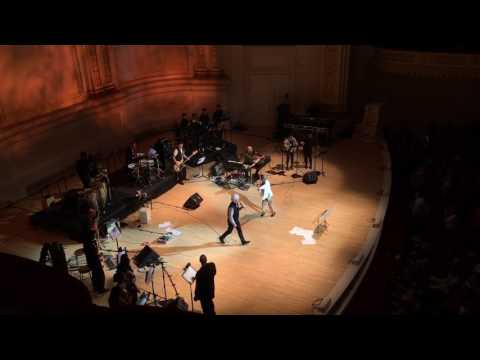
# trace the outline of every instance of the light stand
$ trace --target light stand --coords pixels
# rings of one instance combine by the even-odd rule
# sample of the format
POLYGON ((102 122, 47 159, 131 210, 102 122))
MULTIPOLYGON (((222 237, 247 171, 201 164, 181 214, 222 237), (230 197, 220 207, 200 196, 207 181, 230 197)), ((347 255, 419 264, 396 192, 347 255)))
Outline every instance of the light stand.
POLYGON ((321 171, 319 171, 320 175, 322 176, 326 176, 326 172, 324 168, 324 155, 326 155, 328 151, 329 150, 323 150, 325 151, 320 151, 319 156, 320 154, 321 162, 321 171))
POLYGON ((281 164, 280 168, 281 170, 285 170, 285 166, 284 155, 285 151, 282 149, 280 150, 281 154, 281 164))
POLYGON ((164 290, 164 303, 167 303, 168 297, 167 298, 166 286, 165 276, 166 274, 169 280, 169 281, 175 292, 176 298, 177 299, 180 297, 175 284, 170 274, 167 270, 165 266, 166 263, 164 261, 160 260, 160 264, 162 269, 162 275, 164 290))
POLYGON ((167 270, 165 266, 166 262, 160 259, 158 262, 148 265, 150 268, 149 272, 146 273, 146 282, 151 282, 153 301, 145 305, 152 305, 152 304, 156 306, 161 305, 157 301, 157 297, 160 297, 155 293, 154 282, 154 276, 157 265, 160 265, 162 270, 162 275, 164 295, 162 298, 164 303, 166 303, 168 299, 167 295, 166 284, 165 276, 167 276, 175 292, 177 298, 179 298, 179 294, 177 290, 176 286, 170 274, 167 270))
POLYGON ((166 283, 165 280, 165 270, 166 272, 164 265, 163 261, 162 263, 161 261, 162 275, 163 282, 164 294, 164 300, 167 300, 166 283))
POLYGON ((157 304, 157 296, 155 292, 154 281, 154 277, 156 266, 155 264, 151 264, 150 266, 150 270, 146 272, 146 282, 150 281, 152 290, 153 297, 153 301, 149 303, 146 303, 146 305, 150 305, 152 304, 156 306, 157 304))

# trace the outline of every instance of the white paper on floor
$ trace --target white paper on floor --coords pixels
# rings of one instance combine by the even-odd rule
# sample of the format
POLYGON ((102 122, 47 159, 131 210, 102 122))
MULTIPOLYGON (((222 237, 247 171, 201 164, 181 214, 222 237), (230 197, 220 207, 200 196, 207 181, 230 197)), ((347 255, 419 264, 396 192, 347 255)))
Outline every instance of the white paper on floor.
POLYGON ((304 237, 304 239, 302 242, 303 245, 315 245, 316 241, 313 237, 313 230, 309 230, 305 229, 295 226, 290 232, 290 234, 304 237))
POLYGON ((182 234, 181 231, 175 229, 170 227, 169 226, 166 230, 167 234, 169 232, 174 236, 180 236, 182 234))
POLYGON ((160 227, 158 228, 167 228, 171 226, 172 225, 171 223, 167 221, 167 222, 157 225, 160 227))

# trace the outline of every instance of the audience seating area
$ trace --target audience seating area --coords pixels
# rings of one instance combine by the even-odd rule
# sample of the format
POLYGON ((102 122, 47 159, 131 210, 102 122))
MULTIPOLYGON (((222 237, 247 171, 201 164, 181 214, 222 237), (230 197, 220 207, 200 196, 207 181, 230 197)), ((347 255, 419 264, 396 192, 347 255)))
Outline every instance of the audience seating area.
POLYGON ((404 193, 408 195, 410 206, 408 210, 407 229, 408 238, 404 240, 402 251, 395 256, 394 278, 390 302, 390 313, 395 314, 426 314, 430 315, 461 314, 480 314, 480 154, 477 150, 480 139, 480 129, 457 130, 432 128, 422 133, 414 133, 408 130, 388 130, 386 133, 393 159, 393 166, 397 168, 397 178, 404 193))

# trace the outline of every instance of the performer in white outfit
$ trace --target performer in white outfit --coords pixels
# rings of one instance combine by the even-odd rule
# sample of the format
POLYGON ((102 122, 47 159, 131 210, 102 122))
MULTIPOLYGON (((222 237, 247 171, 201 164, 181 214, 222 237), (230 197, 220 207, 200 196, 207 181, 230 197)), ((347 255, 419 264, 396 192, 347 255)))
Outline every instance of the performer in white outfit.
POLYGON ((261 207, 262 209, 261 216, 265 215, 264 207, 267 202, 269 208, 271 212, 271 217, 275 216, 276 212, 274 210, 272 206, 273 193, 271 189, 271 185, 269 181, 266 177, 265 175, 261 175, 260 178, 260 184, 258 185, 258 189, 261 193, 262 199, 261 207))

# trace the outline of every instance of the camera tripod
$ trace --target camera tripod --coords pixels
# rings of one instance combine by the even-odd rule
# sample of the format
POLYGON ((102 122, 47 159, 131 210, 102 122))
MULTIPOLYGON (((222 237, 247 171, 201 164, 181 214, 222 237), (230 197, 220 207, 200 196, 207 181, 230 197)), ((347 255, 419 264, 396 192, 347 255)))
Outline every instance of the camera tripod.
POLYGON ((157 300, 158 295, 155 293, 154 280, 155 271, 157 266, 159 265, 161 266, 162 274, 163 286, 164 294, 162 298, 162 302, 164 303, 168 300, 166 286, 165 275, 167 276, 169 281, 175 292, 176 298, 178 298, 179 294, 175 284, 172 279, 171 275, 166 268, 165 264, 167 263, 160 259, 159 263, 154 263, 150 265, 152 273, 150 281, 151 281, 153 300, 145 305, 155 305, 153 306, 162 305, 157 300))

